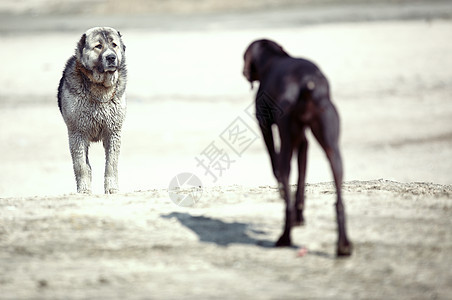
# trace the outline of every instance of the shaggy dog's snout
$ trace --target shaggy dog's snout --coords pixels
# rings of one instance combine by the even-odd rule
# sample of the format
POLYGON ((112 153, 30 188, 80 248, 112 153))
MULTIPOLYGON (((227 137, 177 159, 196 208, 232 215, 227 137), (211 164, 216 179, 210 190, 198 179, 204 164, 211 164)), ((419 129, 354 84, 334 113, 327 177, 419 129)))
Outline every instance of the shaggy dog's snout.
POLYGON ((116 70, 118 66, 118 58, 116 54, 111 52, 109 53, 105 53, 105 55, 103 57, 102 67, 102 72, 109 72, 116 71, 116 70))
POLYGON ((114 54, 110 54, 106 56, 106 59, 107 63, 111 65, 114 64, 116 65, 116 55, 114 54))
POLYGON ((117 56, 113 53, 109 53, 111 54, 107 54, 104 58, 104 65, 105 71, 112 71, 112 69, 116 69, 116 68, 118 65, 118 61, 117 56))

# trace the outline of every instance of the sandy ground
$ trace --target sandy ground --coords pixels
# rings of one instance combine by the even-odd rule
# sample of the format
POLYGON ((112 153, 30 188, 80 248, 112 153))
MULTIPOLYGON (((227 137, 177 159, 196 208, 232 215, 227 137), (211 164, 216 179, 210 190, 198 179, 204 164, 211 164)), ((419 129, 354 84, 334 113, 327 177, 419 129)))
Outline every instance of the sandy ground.
POLYGON ((317 7, 308 12, 299 11, 309 21, 300 23, 295 10, 217 15, 190 16, 159 15, 154 18, 140 16, 135 19, 80 16, 34 16, 6 15, 0 19, 0 205, 0 299, 159 298, 320 298, 451 299, 452 273, 450 269, 452 253, 451 209, 452 199, 452 40, 447 38, 452 31, 451 2, 438 1, 428 9, 423 1, 415 5, 402 5, 387 19, 392 6, 335 8, 326 13, 317 7), (251 41, 263 36, 281 42, 289 53, 315 60, 330 79, 334 101, 340 113, 342 129, 341 144, 345 166, 345 197, 350 235, 357 249, 351 258, 338 260, 333 256, 336 237, 333 188, 329 168, 315 141, 310 144, 307 183, 307 225, 294 231, 295 248, 274 250, 271 246, 281 232, 283 207, 272 179, 268 158, 253 115, 252 99, 255 93, 241 75, 243 51, 251 41), (126 44, 129 73, 127 118, 123 132, 123 144, 120 160, 120 195, 102 196, 104 160, 101 144, 93 145, 90 155, 93 171, 93 196, 74 196, 75 185, 67 142, 66 128, 56 105, 56 90, 63 66, 84 30, 100 21, 121 29, 126 44), (195 208, 178 207, 170 201, 166 189, 172 178, 182 172, 192 172, 200 178, 204 187, 203 194, 195 208), (197 165, 196 159, 213 143, 229 156, 231 164, 214 178, 197 165), (240 156, 231 148, 224 134, 236 121, 245 124, 252 141, 240 156), (308 248, 308 256, 296 257, 300 246, 308 248))
POLYGON ((450 299, 452 292, 451 254, 452 250, 451 214, 452 210, 452 186, 419 183, 405 184, 381 180, 377 181, 355 181, 344 184, 349 233, 356 250, 351 258, 336 259, 334 253, 336 237, 336 226, 333 206, 335 193, 331 184, 311 184, 307 186, 307 198, 306 225, 293 231, 294 248, 278 249, 271 247, 281 231, 283 208, 276 189, 268 186, 245 188, 239 186, 207 188, 197 206, 193 208, 181 208, 169 201, 166 190, 158 190, 109 196, 76 196, 13 198, 3 199, 0 203, 0 283, 2 299, 165 299, 193 299, 197 298, 242 299, 450 299), (306 247, 309 254, 298 258, 299 247, 306 247))

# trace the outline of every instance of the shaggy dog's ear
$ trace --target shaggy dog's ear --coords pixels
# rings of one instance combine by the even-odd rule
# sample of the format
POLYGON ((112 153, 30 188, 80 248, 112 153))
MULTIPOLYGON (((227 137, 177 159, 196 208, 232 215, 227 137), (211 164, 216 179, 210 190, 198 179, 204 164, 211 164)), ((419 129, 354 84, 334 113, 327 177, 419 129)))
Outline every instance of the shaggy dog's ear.
POLYGON ((117 31, 117 33, 120 39, 122 47, 122 49, 125 53, 126 47, 122 40, 122 36, 120 32, 121 31, 117 31))
POLYGON ((83 53, 83 49, 85 48, 86 42, 86 34, 83 34, 81 38, 78 43, 77 48, 77 53, 76 53, 78 57, 82 57, 83 53))

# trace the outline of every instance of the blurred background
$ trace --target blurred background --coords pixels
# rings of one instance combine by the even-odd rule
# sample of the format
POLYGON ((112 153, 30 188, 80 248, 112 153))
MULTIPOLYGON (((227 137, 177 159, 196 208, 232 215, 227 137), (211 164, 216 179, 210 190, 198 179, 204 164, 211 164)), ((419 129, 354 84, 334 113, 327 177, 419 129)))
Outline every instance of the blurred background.
MULTIPOLYGON (((255 93, 242 75, 243 53, 250 42, 259 38, 270 38, 281 44, 291 55, 310 59, 319 65, 330 81, 334 103, 340 112, 342 130, 341 141, 347 181, 377 179, 381 178, 405 182, 418 181, 452 184, 452 40, 452 1, 354 0, 299 0, 225 1, 203 0, 60 1, 52 0, 2 0, 0 7, 0 197, 68 194, 76 191, 67 139, 66 127, 58 109, 56 96, 58 84, 66 61, 73 53, 79 38, 89 27, 110 26, 120 30, 127 48, 128 78, 128 114, 123 130, 123 140, 120 161, 120 186, 122 192, 166 188, 173 177, 182 172, 194 172, 205 185, 275 185, 265 147, 253 115, 255 93), (223 137, 238 117, 250 136, 257 136, 239 156, 223 137), (198 164, 196 158, 202 159, 204 151, 214 144, 225 159, 213 163, 208 171, 198 164)), ((307 182, 331 181, 331 173, 323 153, 311 137, 307 176, 307 182)), ((93 170, 93 189, 95 193, 103 193, 104 154, 101 144, 93 144, 89 152, 93 170)))

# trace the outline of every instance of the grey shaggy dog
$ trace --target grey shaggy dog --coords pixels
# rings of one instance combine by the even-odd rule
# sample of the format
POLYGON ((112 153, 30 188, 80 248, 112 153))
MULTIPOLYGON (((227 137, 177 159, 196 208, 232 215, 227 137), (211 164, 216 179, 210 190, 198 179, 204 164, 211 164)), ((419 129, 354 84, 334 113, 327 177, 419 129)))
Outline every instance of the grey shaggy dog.
POLYGON ((68 130, 70 151, 72 158, 78 193, 91 193, 92 172, 88 157, 88 150, 91 142, 102 141, 105 151, 106 161, 105 165, 104 188, 106 194, 118 192, 118 162, 121 140, 121 131, 126 112, 126 104, 125 93, 127 74, 125 58, 125 48, 119 31, 108 27, 94 27, 84 33, 79 41, 74 55, 68 60, 58 87, 58 105, 68 130))

